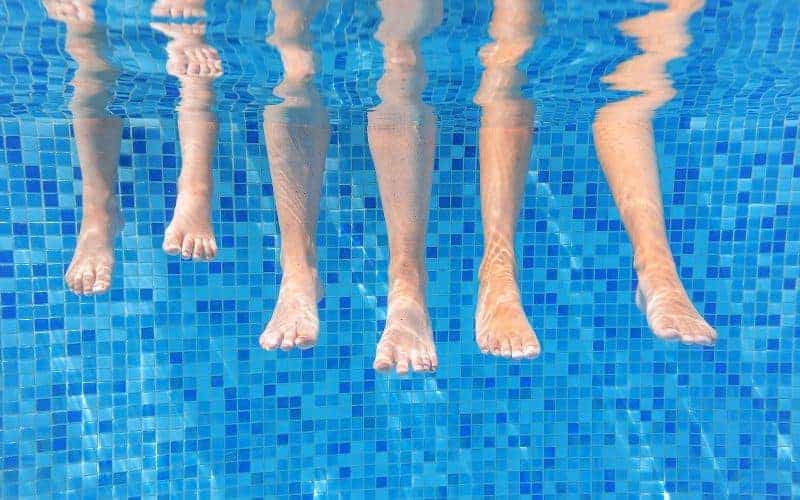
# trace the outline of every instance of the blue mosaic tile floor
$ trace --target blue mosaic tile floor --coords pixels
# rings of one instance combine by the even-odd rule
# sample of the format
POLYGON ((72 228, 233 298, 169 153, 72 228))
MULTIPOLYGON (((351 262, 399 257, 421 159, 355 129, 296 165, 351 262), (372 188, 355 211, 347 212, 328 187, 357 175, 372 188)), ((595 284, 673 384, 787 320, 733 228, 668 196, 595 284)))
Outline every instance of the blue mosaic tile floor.
POLYGON ((477 108, 472 101, 482 71, 476 52, 486 41, 491 2, 444 1, 444 21, 421 45, 429 80, 423 96, 439 117, 427 250, 430 309, 441 368, 435 374, 400 377, 372 370, 375 346, 387 314, 387 234, 366 135, 366 110, 378 103, 376 83, 382 72, 381 46, 373 37, 380 15, 376 5, 344 0, 329 2, 311 26, 321 66, 317 81, 332 123, 317 239, 326 296, 320 310, 321 341, 313 350, 275 353, 260 350, 257 337, 275 305, 280 277, 275 207, 260 116, 282 74, 278 53, 264 42, 273 18, 267 2, 209 2, 206 39, 219 52, 225 72, 215 83, 220 130, 214 169, 213 224, 220 250, 215 262, 183 262, 160 251, 164 228, 174 209, 179 159, 175 111, 179 83, 165 72, 167 38, 150 28, 150 2, 131 0, 96 4, 95 14, 107 27, 111 58, 121 71, 109 110, 124 118, 118 188, 126 226, 115 243, 117 264, 109 294, 79 298, 62 281, 75 246, 81 211, 81 182, 68 105, 75 64, 65 51, 65 28, 34 1, 0 0, 0 155, 0 498, 339 498, 591 498, 797 498, 800 494, 800 334, 797 287, 800 264, 800 83, 800 10, 786 0, 710 0, 688 23, 691 45, 667 67, 678 95, 658 111, 654 124, 670 242, 688 291, 720 337, 715 347, 688 347, 654 340, 633 301, 632 252, 592 146, 591 120, 599 105, 624 97, 599 80, 639 49, 614 26, 661 6, 632 1, 542 0, 545 29, 522 65, 528 76, 522 92, 537 105, 536 132, 517 240, 523 304, 544 349, 536 361, 510 361, 483 356, 473 341, 476 276, 483 245, 477 194, 477 108))

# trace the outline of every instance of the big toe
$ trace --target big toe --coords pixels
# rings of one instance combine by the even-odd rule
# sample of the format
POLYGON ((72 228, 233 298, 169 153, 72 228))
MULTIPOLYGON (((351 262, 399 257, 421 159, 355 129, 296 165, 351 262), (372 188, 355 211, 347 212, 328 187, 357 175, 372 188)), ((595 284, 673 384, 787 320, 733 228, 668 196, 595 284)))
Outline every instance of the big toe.
POLYGON ((519 334, 512 337, 511 342, 510 340, 511 352, 510 357, 515 360, 535 357, 538 352, 537 350, 538 344, 534 339, 526 335, 519 334))

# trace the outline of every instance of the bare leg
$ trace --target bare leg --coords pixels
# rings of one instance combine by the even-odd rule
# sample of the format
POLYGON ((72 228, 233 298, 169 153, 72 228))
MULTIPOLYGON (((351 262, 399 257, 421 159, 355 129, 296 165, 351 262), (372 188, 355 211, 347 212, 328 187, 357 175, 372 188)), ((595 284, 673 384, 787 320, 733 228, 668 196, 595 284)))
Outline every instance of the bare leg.
POLYGON ((610 104, 598 110, 593 127, 597 153, 634 250, 634 264, 639 280, 637 303, 647 317, 648 323, 654 334, 663 339, 676 339, 686 343, 713 344, 717 334, 695 309, 680 280, 666 235, 652 125, 652 119, 656 110, 673 97, 675 92, 665 72, 666 65, 670 60, 683 56, 690 39, 686 31, 686 23, 693 12, 702 7, 703 0, 670 0, 666 9, 624 22, 620 27, 625 33, 636 38, 643 52, 623 63, 605 80, 618 90, 640 91, 640 95, 610 104))
POLYGON ((476 340, 482 352, 511 358, 536 357, 540 351, 539 342, 523 310, 517 279, 514 239, 518 215, 520 211, 532 145, 534 104, 520 96, 520 86, 525 76, 515 67, 533 45, 539 24, 538 3, 525 0, 496 0, 489 31, 494 40, 481 49, 480 56, 485 68, 475 100, 483 109, 479 135, 481 212, 484 231, 485 249, 479 273, 480 284, 476 315, 476 340))
POLYGON ((419 40, 441 21, 441 4, 437 2, 414 2, 384 1, 379 3, 384 18, 376 36, 384 45, 385 73, 378 85, 378 92, 383 102, 368 116, 368 141, 375 165, 388 233, 390 254, 388 307, 386 325, 377 348, 374 369, 381 371, 395 370, 401 374, 412 371, 433 371, 438 365, 426 301, 427 274, 424 261, 424 253, 431 188, 436 128, 435 117, 430 107, 421 102, 421 92, 425 84, 425 75, 419 51, 419 40))
POLYGON ((77 144, 83 182, 83 213, 80 231, 74 255, 64 280, 75 294, 91 295, 107 291, 110 286, 114 261, 113 241, 123 224, 116 194, 117 172, 122 125, 118 117, 108 116, 95 118, 89 117, 73 117, 73 125, 77 144))
POLYGON ((402 121, 402 117, 379 115, 387 110, 382 103, 369 117, 368 134, 370 148, 375 165, 388 233, 390 254, 388 307, 386 325, 378 345, 374 366, 376 370, 384 371, 396 368, 398 373, 406 373, 410 368, 415 371, 435 370, 438 365, 428 313, 426 299, 427 274, 424 261, 424 253, 431 187, 435 133, 435 118, 429 108, 421 109, 420 122, 402 121))
POLYGON ((281 265, 283 272, 276 308, 259 341, 263 349, 276 349, 309 348, 316 344, 319 334, 319 323, 317 305, 323 293, 317 270, 317 258, 315 241, 326 152, 330 137, 328 119, 320 96, 311 81, 317 67, 310 47, 309 22, 322 5, 321 1, 302 3, 275 0, 272 4, 276 14, 274 34, 268 40, 280 52, 284 67, 284 79, 274 92, 284 100, 279 104, 267 107, 264 112, 265 132, 270 171, 273 184, 281 238, 281 265))
MULTIPOLYGON (((222 74, 221 62, 215 49, 204 41, 205 24, 187 24, 151 23, 152 27, 172 38, 167 47, 168 56, 167 71, 179 79, 181 86, 181 97, 178 109, 178 127, 182 159, 178 185, 178 194, 172 219, 165 232, 163 250, 170 255, 180 254, 183 258, 197 260, 210 260, 216 256, 217 247, 210 219, 211 195, 213 188, 211 168, 217 140, 218 124, 216 116, 212 109, 214 99, 213 80, 222 74)), ((193 5, 197 3, 173 0, 172 5, 193 5)))
POLYGON ((123 224, 116 195, 117 172, 122 130, 121 118, 110 115, 106 109, 111 99, 111 90, 119 73, 105 57, 108 44, 105 28, 96 23, 90 0, 81 0, 72 2, 50 1, 44 3, 50 17, 63 21, 67 26, 66 49, 79 65, 72 82, 75 92, 70 105, 82 179, 82 217, 80 231, 74 255, 65 276, 68 287, 76 294, 89 295, 105 292, 110 286, 114 261, 113 240, 123 224))

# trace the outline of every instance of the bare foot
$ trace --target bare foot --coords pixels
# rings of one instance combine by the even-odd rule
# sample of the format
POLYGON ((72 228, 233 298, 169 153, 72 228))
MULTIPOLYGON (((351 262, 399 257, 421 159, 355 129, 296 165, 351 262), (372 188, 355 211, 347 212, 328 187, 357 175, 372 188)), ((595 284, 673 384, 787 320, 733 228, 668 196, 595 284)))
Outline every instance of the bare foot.
POLYGON ((122 224, 122 220, 117 210, 114 210, 96 217, 86 217, 82 223, 75 251, 69 267, 65 275, 65 281, 70 289, 77 295, 92 295, 106 292, 110 288, 114 259, 113 241, 122 224))
POLYGON ((172 220, 166 230, 162 248, 169 255, 181 255, 184 259, 201 260, 211 260, 216 256, 217 247, 210 219, 210 196, 207 191, 195 192, 179 189, 176 204, 172 220))
POLYGON ((206 43, 204 39, 205 29, 205 23, 182 24, 178 23, 162 23, 154 22, 149 25, 172 39, 167 45, 166 49, 168 54, 167 71, 170 75, 178 77, 216 78, 223 74, 222 62, 216 49, 206 43))
POLYGON ((513 271, 490 271, 482 273, 476 315, 476 342, 483 353, 516 359, 537 357, 540 353, 540 345, 522 307, 520 294, 513 271))
POLYGON ((93 0, 45 0, 43 3, 49 17, 56 20, 71 24, 82 24, 93 25, 95 21, 94 10, 92 7, 93 0))
POLYGON ((259 339, 260 346, 266 350, 280 349, 289 350, 294 348, 307 349, 315 345, 319 335, 319 321, 317 304, 322 297, 322 290, 315 271, 310 271, 303 276, 314 276, 310 282, 301 285, 297 280, 289 281, 284 277, 280 289, 276 306, 272 316, 259 339))
POLYGON ((419 372, 428 372, 435 371, 438 366, 438 360, 433 340, 433 335, 424 299, 408 292, 390 293, 386 325, 377 347, 375 360, 373 366, 375 370, 383 372, 389 371, 394 367, 397 373, 403 375, 410 371, 419 372))
POLYGON ((153 5, 151 9, 151 15, 155 17, 189 18, 192 17, 203 17, 207 14, 204 8, 205 0, 157 0, 153 5))
POLYGON ((214 48, 204 42, 192 43, 177 43, 171 42, 167 48, 169 55, 167 66, 168 74, 178 77, 216 78, 223 74, 222 63, 218 53, 214 48))
POLYGON ((655 335, 664 340, 676 340, 689 344, 713 345, 717 337, 716 331, 707 323, 695 308, 676 273, 671 270, 659 270, 648 275, 643 272, 639 278, 639 284, 636 295, 636 304, 646 316, 648 324, 655 335))

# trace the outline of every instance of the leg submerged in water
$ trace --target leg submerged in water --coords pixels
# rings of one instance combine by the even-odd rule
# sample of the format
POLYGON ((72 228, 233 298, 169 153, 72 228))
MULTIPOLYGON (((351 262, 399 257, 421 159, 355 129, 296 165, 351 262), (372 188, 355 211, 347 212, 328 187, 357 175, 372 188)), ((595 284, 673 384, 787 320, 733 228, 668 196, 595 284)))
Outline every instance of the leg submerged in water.
POLYGON ((265 134, 267 138, 270 171, 273 183, 281 237, 280 261, 283 273, 276 307, 269 322, 260 337, 260 345, 266 349, 276 349, 309 348, 317 343, 319 332, 319 324, 317 304, 322 297, 323 293, 317 270, 317 256, 315 239, 325 161, 325 153, 329 140, 329 132, 326 116, 321 122, 304 124, 281 122, 270 123, 265 115, 265 134))
POLYGON ((192 120, 191 113, 179 111, 179 131, 182 153, 181 171, 178 180, 178 192, 172 218, 164 233, 163 250, 170 255, 179 255, 185 259, 199 261, 212 260, 216 255, 218 249, 211 221, 211 197, 213 190, 213 182, 211 172, 211 152, 215 146, 217 133, 217 125, 215 121, 207 120, 205 114, 192 120))
POLYGON ((514 234, 527 172, 531 142, 532 128, 524 126, 512 128, 482 125, 480 133, 480 147, 481 211, 484 230, 485 248, 479 272, 479 289, 475 323, 476 341, 482 352, 499 356, 517 358, 534 358, 540 353, 539 343, 523 309, 516 274, 516 259, 514 249, 514 234))
POLYGON ((277 349, 310 348, 317 344, 320 327, 317 304, 322 299, 323 291, 317 268, 316 234, 327 147, 330 139, 330 128, 321 97, 311 81, 316 71, 316 61, 310 43, 310 21, 323 5, 323 1, 295 2, 287 0, 277 0, 272 3, 275 14, 275 31, 268 40, 280 53, 284 71, 284 80, 275 88, 275 94, 282 99, 281 103, 266 107, 264 111, 264 125, 270 172, 274 189, 280 236, 280 264, 283 272, 277 302, 271 318, 259 338, 260 345, 267 350, 277 349))
POLYGON ((67 26, 66 49, 78 66, 72 81, 74 92, 70 105, 82 180, 82 217, 79 236, 71 262, 65 274, 65 282, 76 295, 89 295, 103 293, 110 287, 114 262, 113 242, 123 223, 116 194, 117 173, 122 131, 122 120, 107 111, 119 70, 107 59, 108 43, 105 27, 96 23, 91 0, 63 1, 49 0, 44 3, 50 17, 64 22, 67 26))
POLYGON ((532 144, 534 104, 521 96, 520 91, 524 76, 516 66, 533 46, 540 22, 537 3, 524 0, 496 1, 489 28, 492 41, 480 50, 480 57, 485 69, 474 101, 481 106, 481 124, 479 135, 481 213, 485 248, 479 272, 479 288, 475 321, 476 342, 483 353, 512 358, 534 358, 540 354, 540 345, 523 309, 516 273, 517 265, 514 247, 514 237, 526 180, 532 144))
MULTIPOLYGON (((186 24, 180 23, 151 23, 152 27, 171 38, 167 46, 168 60, 166 70, 180 81, 180 101, 177 109, 179 138, 181 151, 181 162, 176 203, 172 218, 165 232, 162 248, 166 253, 197 261, 213 259, 218 251, 211 221, 211 196, 213 189, 211 170, 218 131, 218 121, 213 109, 214 96, 213 80, 222 74, 222 65, 217 51, 204 41, 205 27, 203 23, 186 24)), ((171 0, 170 5, 175 8, 203 5, 203 1, 171 0)), ((153 12, 156 16, 155 6, 153 12)))
POLYGON ((89 117, 74 117, 73 122, 81 167, 83 189, 82 218, 80 231, 74 255, 65 276, 66 283, 73 292, 79 295, 91 295, 106 292, 110 287, 114 262, 113 242, 123 224, 116 194, 117 170, 122 124, 120 118, 108 116, 95 118, 89 117))
POLYGON ((426 80, 419 48, 420 39, 430 33, 441 21, 442 7, 439 1, 402 2, 395 0, 385 0, 378 3, 384 17, 375 36, 382 43, 385 63, 384 73, 378 84, 378 92, 382 102, 368 115, 368 142, 375 166, 389 241, 389 286, 386 324, 377 346, 373 368, 379 371, 395 370, 400 374, 437 370, 438 362, 426 300, 427 272, 425 268, 424 253, 432 180, 436 126, 436 120, 431 108, 422 102, 421 96, 426 80))
POLYGON ((689 17, 704 4, 703 0, 668 0, 666 9, 651 12, 644 16, 623 22, 620 27, 624 33, 635 38, 643 52, 620 64, 613 73, 603 79, 615 89, 641 93, 607 105, 598 110, 593 126, 595 144, 599 160, 610 185, 613 197, 633 246, 635 267, 639 283, 636 300, 654 334, 660 338, 698 344, 714 344, 717 334, 695 308, 681 282, 667 239, 652 124, 654 112, 674 96, 675 92, 665 72, 667 62, 684 55, 690 40, 685 28, 689 17))
POLYGON ((388 233, 390 250, 388 303, 386 325, 379 341, 373 366, 378 372, 394 369, 401 375, 411 371, 431 371, 437 369, 438 363, 426 301, 427 274, 424 259, 424 248, 429 206, 433 165, 433 151, 435 131, 435 120, 430 109, 420 109, 422 116, 421 123, 402 122, 402 117, 379 115, 388 109, 379 107, 370 115, 368 128, 369 144, 375 165, 388 233))

